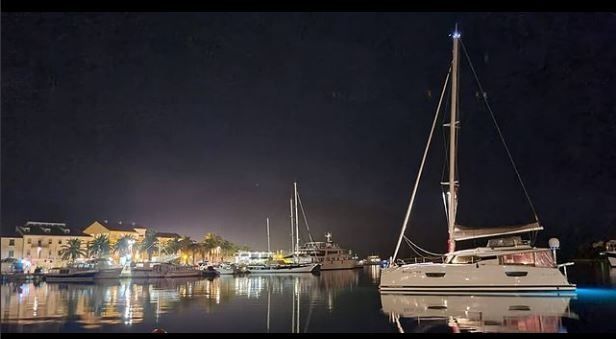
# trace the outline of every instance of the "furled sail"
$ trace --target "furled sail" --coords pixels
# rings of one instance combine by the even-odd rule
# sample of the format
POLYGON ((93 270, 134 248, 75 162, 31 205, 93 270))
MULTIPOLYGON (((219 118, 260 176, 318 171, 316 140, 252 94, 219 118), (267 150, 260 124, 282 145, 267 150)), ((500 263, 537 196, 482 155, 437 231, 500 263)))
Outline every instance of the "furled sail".
POLYGON ((480 238, 504 235, 514 234, 535 231, 543 230, 543 227, 537 222, 523 225, 512 225, 492 227, 475 228, 466 226, 456 225, 452 237, 456 241, 480 238))

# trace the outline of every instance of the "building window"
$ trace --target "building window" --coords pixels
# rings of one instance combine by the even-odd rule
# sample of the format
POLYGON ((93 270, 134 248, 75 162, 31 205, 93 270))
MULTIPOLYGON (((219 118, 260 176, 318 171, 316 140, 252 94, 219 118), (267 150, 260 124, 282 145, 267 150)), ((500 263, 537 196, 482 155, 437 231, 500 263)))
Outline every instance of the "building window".
POLYGON ((38 240, 38 245, 39 247, 42 246, 42 240, 38 240))
POLYGON ((13 258, 14 256, 14 252, 13 250, 9 250, 8 253, 8 257, 13 258))
POLYGON ((30 254, 30 250, 27 251, 27 256, 30 256, 31 252, 30 254))
POLYGON ((61 251, 58 251, 57 254, 59 257, 61 255, 61 251))
POLYGON ((50 238, 48 241, 48 244, 52 245, 50 244, 52 244, 52 240, 50 238))
POLYGON ((52 254, 51 249, 48 254, 48 258, 51 258, 52 254))
POLYGON ((62 240, 58 240, 58 244, 62 244, 62 240))
POLYGON ((10 239, 9 242, 9 246, 14 246, 15 244, 15 240, 14 239, 10 239))
POLYGON ((31 239, 28 239, 27 242, 27 244, 31 244, 31 239))

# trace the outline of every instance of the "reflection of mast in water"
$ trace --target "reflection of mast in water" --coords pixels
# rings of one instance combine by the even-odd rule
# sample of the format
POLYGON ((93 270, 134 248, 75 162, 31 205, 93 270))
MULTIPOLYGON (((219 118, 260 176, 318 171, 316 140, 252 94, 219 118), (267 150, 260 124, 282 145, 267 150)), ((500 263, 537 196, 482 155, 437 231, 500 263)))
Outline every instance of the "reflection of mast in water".
POLYGON ((271 298, 271 294, 270 281, 268 281, 267 284, 268 294, 267 313, 267 317, 266 328, 268 334, 270 330, 270 310, 271 298))
POLYGON ((300 331, 300 282, 299 277, 294 277, 293 293, 292 300, 292 324, 291 333, 299 333, 300 331))

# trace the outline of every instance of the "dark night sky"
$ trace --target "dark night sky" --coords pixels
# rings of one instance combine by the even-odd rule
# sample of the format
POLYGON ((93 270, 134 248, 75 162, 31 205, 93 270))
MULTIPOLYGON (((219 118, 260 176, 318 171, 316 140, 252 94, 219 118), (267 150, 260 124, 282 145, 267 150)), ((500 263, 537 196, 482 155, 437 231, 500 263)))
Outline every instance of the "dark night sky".
MULTIPOLYGON (((31 219, 65 223, 82 228, 96 219, 135 221, 163 231, 177 231, 199 240, 208 230, 256 248, 265 248, 265 216, 271 216, 273 247, 288 248, 288 199, 297 178, 313 235, 319 238, 329 230, 337 241, 365 255, 374 252, 390 256, 397 237, 451 54, 450 30, 459 21, 464 40, 546 230, 544 237, 558 236, 566 247, 586 239, 616 237, 616 82, 616 14, 582 14, 314 13, 190 13, 124 14, 2 13, 2 221, 2 231, 31 219)), ((464 64, 462 75, 460 162, 460 223, 480 225, 532 221, 530 212, 486 110, 477 99, 469 68, 464 64)), ((439 127, 408 235, 432 250, 445 251, 446 227, 439 187, 443 156, 442 131, 439 127)))

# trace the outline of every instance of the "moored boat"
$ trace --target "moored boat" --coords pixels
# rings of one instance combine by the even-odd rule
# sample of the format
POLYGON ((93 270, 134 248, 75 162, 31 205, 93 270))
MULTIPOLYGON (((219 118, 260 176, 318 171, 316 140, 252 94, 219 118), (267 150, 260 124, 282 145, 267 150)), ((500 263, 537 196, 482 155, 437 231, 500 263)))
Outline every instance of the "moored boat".
MULTIPOLYGON (((379 288, 382 293, 498 293, 552 291, 571 291, 576 289, 575 284, 570 284, 566 276, 566 267, 572 263, 557 265, 555 253, 559 246, 557 239, 550 239, 550 248, 535 248, 531 241, 524 241, 518 236, 510 236, 515 234, 536 232, 543 230, 536 212, 511 156, 485 96, 483 98, 518 178, 534 216, 534 222, 521 225, 474 228, 459 225, 456 219, 460 181, 457 171, 457 153, 459 121, 458 112, 458 58, 460 45, 464 48, 457 28, 453 35, 453 55, 450 71, 447 75, 436 112, 397 244, 393 255, 389 261, 389 267, 382 269, 379 288), (443 98, 451 75, 451 113, 449 122, 445 124, 449 131, 448 163, 449 174, 446 182, 440 182, 444 189, 442 193, 449 233, 448 252, 443 255, 427 251, 414 243, 404 235, 409 221, 418 186, 436 125, 443 98), (421 254, 423 262, 429 256, 442 258, 442 262, 434 261, 408 264, 402 260, 396 260, 403 240, 417 253, 421 254), (456 242, 460 241, 499 237, 489 240, 487 246, 464 250, 455 251, 456 242)), ((477 82, 483 94, 478 78, 474 73, 477 82)))
POLYGON ((115 279, 119 278, 123 270, 123 266, 119 265, 114 265, 110 259, 102 258, 94 259, 86 262, 86 265, 88 265, 93 269, 97 270, 97 274, 95 275, 95 279, 115 279))
POLYGON ((133 267, 131 267, 130 277, 136 279, 142 279, 147 278, 149 279, 158 278, 193 277, 201 276, 201 272, 198 268, 191 266, 187 266, 170 263, 155 263, 143 262, 145 263, 140 263, 133 267))
POLYGON ((213 266, 214 269, 219 272, 220 275, 236 275, 250 273, 246 265, 240 264, 233 264, 221 263, 221 264, 213 266))
POLYGON ((331 240, 331 233, 325 234, 326 242, 308 242, 299 248, 297 255, 300 263, 311 262, 321 264, 321 270, 332 270, 353 269, 358 266, 358 260, 352 256, 351 251, 342 248, 331 240))
POLYGON ((265 264, 263 265, 250 265, 246 267, 252 275, 257 274, 279 274, 302 273, 319 273, 321 265, 319 264, 295 264, 273 265, 269 265, 265 264))
POLYGON ((45 282, 90 282, 94 281, 95 277, 98 272, 96 269, 81 267, 59 267, 50 269, 48 273, 45 274, 45 282))
POLYGON ((188 277, 196 277, 201 276, 201 271, 191 266, 187 266, 179 265, 168 263, 163 263, 154 267, 153 271, 155 271, 153 275, 157 275, 161 274, 165 278, 188 277))
POLYGON ((602 253, 607 257, 607 258, 611 267, 612 268, 616 268, 616 240, 611 240, 606 242, 606 251, 602 253))
POLYGON ((380 257, 376 255, 372 255, 367 257, 363 264, 366 265, 380 265, 382 261, 380 257))

